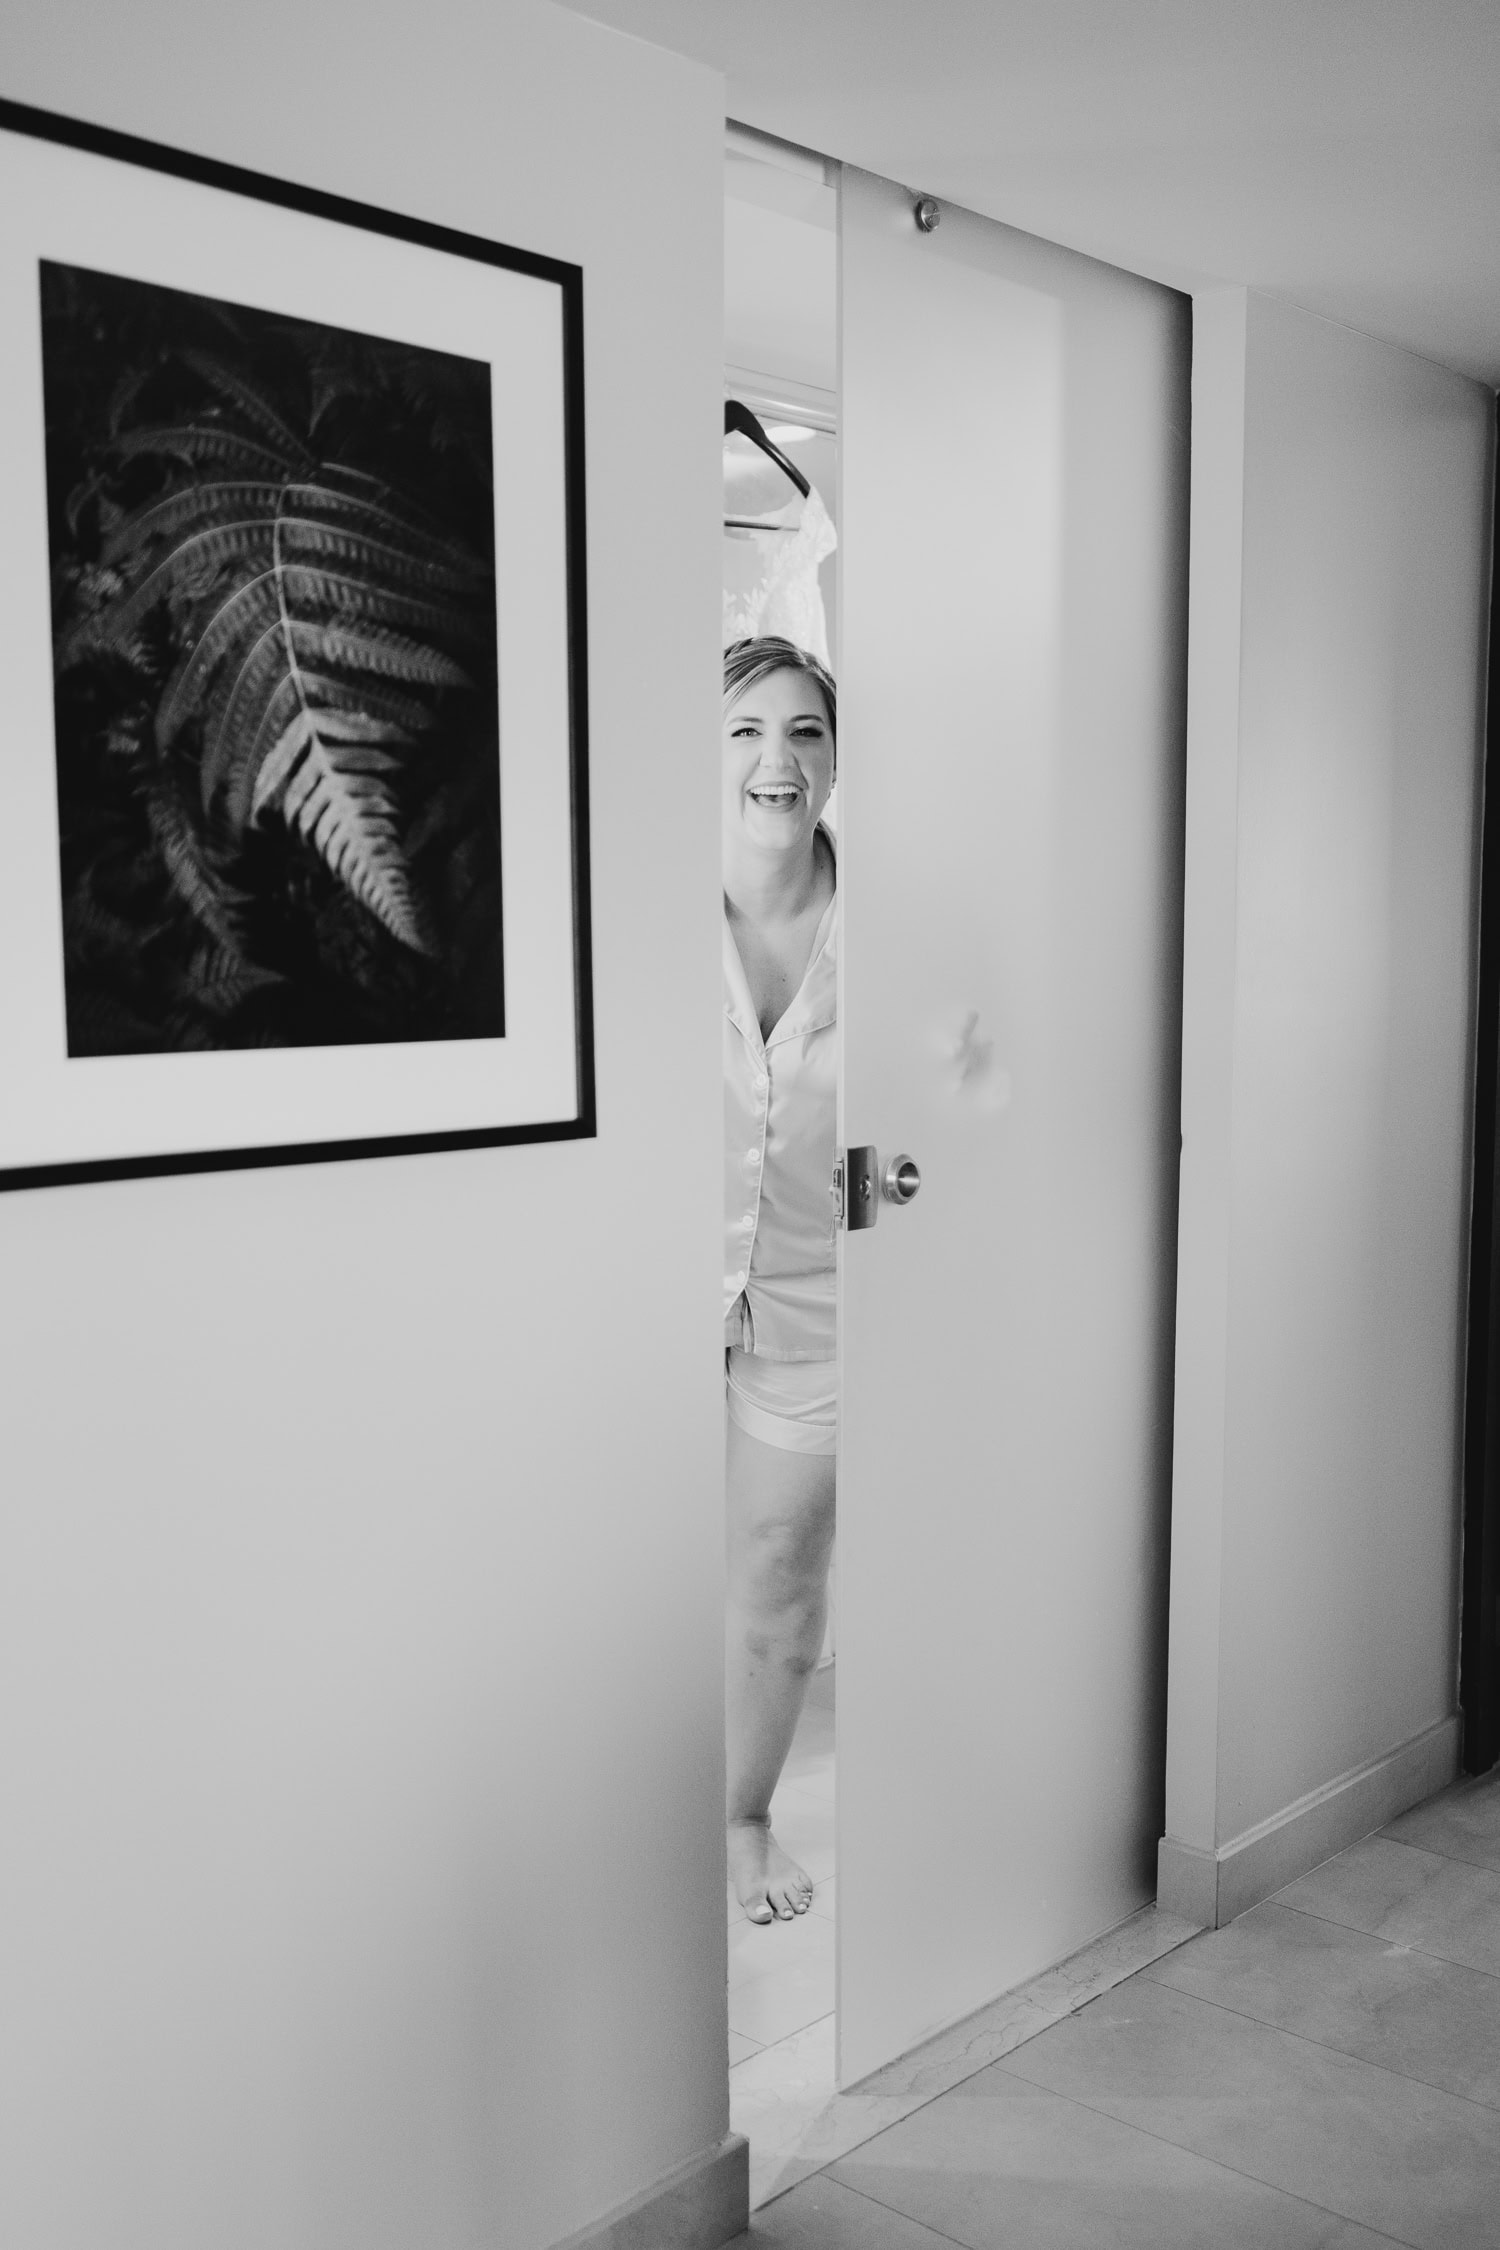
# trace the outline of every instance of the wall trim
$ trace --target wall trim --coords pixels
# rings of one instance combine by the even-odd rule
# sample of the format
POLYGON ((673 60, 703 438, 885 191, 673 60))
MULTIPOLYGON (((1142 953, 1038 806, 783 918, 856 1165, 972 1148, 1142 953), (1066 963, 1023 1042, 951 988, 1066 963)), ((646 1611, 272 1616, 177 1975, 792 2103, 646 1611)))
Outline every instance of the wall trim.
POLYGON ((1212 1851, 1164 1835, 1158 1845, 1158 1907, 1208 1928, 1217 1928, 1454 1780, 1459 1772, 1462 1718, 1455 1712, 1387 1753, 1327 1783, 1212 1851))
POLYGON ((749 2188, 748 2143, 742 2134, 730 2133, 719 2143, 692 2158, 596 2222, 555 2246, 555 2250, 719 2250, 749 2228, 749 2188))

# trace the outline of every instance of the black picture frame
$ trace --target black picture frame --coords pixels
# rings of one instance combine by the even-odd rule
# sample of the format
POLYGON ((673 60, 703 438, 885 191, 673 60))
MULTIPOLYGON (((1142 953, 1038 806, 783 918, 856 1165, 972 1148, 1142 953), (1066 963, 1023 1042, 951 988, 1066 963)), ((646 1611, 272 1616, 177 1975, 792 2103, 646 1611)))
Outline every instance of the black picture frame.
MULTIPOLYGON (((548 740, 556 740, 548 803, 560 805, 566 792, 568 899, 550 898, 547 929, 568 934, 570 1023, 547 1019, 545 1070, 552 1097, 506 1092, 499 1072, 526 1051, 506 1025, 501 1038, 407 1044, 394 1035, 417 1083, 425 1061, 457 1057, 467 1072, 450 1122, 441 1115, 447 1096, 434 1076, 430 1116, 382 1120, 378 1098, 367 1130, 322 1130, 327 1119, 363 1102, 344 1090, 309 1105, 309 1131, 296 1131, 297 1095, 286 1096, 289 1129, 237 1138, 204 1130, 197 1145, 92 1147, 18 1145, 2 1127, 6 1096, 0 1091, 0 1190, 276 1165, 340 1161, 593 1137, 596 1133, 589 856, 583 274, 574 264, 20 104, 0 99, 0 148, 34 145, 181 183, 185 194, 235 198, 309 221, 327 253, 327 229, 346 230, 473 265, 477 287, 486 271, 522 278, 556 294, 560 438, 557 448, 560 520, 548 531, 559 559, 553 593, 557 658, 546 683, 557 717, 548 740), (564 1029, 571 1058, 569 1099, 560 1099, 564 1029), (493 1100, 482 1092, 490 1059, 496 1072, 493 1100)), ((91 1073, 88 1131, 108 1135, 112 1063, 89 1051, 85 1060, 53 1054, 47 1067, 91 1073)), ((291 1066, 313 1087, 320 1071, 372 1051, 307 1046, 291 1066)), ((244 1052, 215 1060, 247 1087, 264 1066, 244 1052)), ((134 1054, 119 1066, 134 1087, 166 1058, 134 1054)), ((38 258, 56 255, 55 231, 38 215, 38 258)), ((507 737, 501 723, 501 827, 510 812, 503 787, 507 737)), ((500 677, 506 668, 506 617, 499 597, 500 677)), ((506 892, 506 972, 509 979, 513 935, 506 892)), ((564 985, 560 951, 548 970, 558 992, 564 985)), ((41 450, 44 432, 39 427, 19 441, 41 450)), ((17 755, 39 759, 43 746, 28 741, 17 755)), ((0 1021, 0 1073, 6 1069, 4 1024, 0 1021)), ((505 405, 497 394, 493 415, 498 428, 505 405)), ((236 297, 232 273, 221 295, 236 297)), ((179 1083, 192 1083, 173 1056, 179 1083)), ((12 961, 11 977, 30 973, 12 961)))

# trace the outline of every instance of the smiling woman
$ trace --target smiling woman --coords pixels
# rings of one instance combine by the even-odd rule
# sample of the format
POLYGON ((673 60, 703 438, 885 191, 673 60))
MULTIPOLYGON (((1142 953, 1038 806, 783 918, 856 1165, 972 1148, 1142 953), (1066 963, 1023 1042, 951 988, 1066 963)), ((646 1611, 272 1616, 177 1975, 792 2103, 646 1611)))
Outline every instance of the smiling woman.
POLYGON ((787 640, 766 638, 738 642, 725 653, 723 811, 726 1146, 726 1364, 728 1415, 727 1833, 731 1878, 748 1917, 764 1922, 807 1912, 813 1884, 774 1840, 768 1813, 823 1637, 835 1501, 835 1271, 832 1190, 835 1131, 836 851, 822 818, 835 778, 836 690, 825 666, 787 640))

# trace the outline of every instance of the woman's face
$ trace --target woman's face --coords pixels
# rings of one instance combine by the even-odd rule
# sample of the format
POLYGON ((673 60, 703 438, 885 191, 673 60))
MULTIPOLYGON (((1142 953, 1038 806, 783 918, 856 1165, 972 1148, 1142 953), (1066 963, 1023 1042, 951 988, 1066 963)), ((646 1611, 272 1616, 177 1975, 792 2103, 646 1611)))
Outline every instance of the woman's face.
POLYGON ((810 847, 812 836, 833 787, 834 743, 822 692, 815 680, 797 669, 775 671, 743 690, 726 709, 723 726, 724 758, 724 812, 726 837, 764 849, 790 852, 810 847))

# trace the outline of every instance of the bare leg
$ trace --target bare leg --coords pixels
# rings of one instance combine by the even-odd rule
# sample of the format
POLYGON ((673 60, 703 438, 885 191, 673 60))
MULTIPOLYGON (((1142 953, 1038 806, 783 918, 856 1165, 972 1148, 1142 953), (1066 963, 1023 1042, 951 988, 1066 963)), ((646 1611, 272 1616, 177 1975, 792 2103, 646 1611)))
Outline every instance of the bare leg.
POLYGON ((727 1758, 727 1831, 730 1874, 749 1919, 764 1922, 805 1912, 813 1896, 810 1879, 777 1845, 769 1826, 769 1806, 801 1712, 808 1679, 820 1651, 826 1613, 828 1569, 834 1531, 835 1459, 784 1451, 751 1437, 731 1421, 728 1425, 728 1590, 726 1652, 727 1758))

